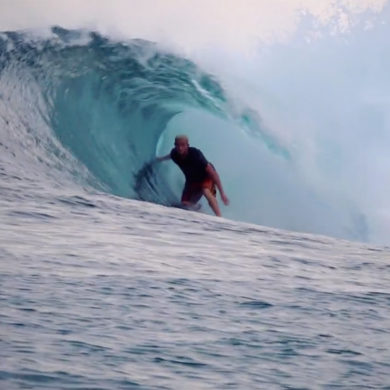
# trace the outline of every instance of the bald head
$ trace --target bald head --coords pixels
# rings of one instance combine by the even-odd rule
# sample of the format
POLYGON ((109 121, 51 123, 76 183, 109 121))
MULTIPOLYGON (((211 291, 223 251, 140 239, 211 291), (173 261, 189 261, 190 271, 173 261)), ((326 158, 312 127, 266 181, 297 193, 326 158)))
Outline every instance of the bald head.
POLYGON ((176 150, 180 156, 186 156, 188 152, 189 145, 189 141, 187 136, 185 135, 178 135, 175 137, 175 141, 174 145, 176 150))
POLYGON ((189 141, 187 136, 185 135, 177 135, 175 138, 175 145, 178 141, 183 142, 187 142, 185 143, 189 144, 189 141))

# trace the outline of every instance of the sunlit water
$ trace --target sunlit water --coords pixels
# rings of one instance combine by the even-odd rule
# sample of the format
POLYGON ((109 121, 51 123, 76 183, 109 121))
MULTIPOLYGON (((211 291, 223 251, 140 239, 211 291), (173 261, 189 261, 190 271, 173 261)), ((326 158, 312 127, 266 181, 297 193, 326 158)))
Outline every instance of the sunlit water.
POLYGON ((390 249, 316 236, 282 231, 215 218, 208 215, 119 198, 100 193, 91 193, 78 188, 58 189, 2 173, 1 179, 0 219, 0 389, 349 389, 390 389, 390 249))

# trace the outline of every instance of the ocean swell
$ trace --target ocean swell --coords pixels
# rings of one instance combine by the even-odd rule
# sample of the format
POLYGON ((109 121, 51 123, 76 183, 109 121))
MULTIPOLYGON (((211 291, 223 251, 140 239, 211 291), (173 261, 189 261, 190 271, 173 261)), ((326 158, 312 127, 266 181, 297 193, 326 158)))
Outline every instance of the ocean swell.
POLYGON ((142 40, 118 42, 89 31, 70 31, 55 26, 46 38, 29 33, 9 32, 0 34, 0 147, 2 151, 1 166, 29 177, 48 177, 59 185, 66 183, 77 183, 99 189, 115 195, 163 204, 171 204, 179 199, 183 179, 179 171, 163 165, 145 165, 158 154, 168 152, 176 132, 186 132, 206 153, 221 173, 233 204, 224 214, 231 218, 291 229, 310 231, 366 240, 368 233, 364 216, 328 202, 299 176, 289 150, 264 126, 258 113, 250 108, 237 109, 238 105, 213 76, 204 72, 194 63, 160 48, 154 43, 142 40))

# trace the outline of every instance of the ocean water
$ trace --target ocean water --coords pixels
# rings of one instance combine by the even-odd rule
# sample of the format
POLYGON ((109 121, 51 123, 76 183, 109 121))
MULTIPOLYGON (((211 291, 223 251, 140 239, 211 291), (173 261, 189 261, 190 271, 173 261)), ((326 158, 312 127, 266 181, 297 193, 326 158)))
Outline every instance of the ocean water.
POLYGON ((48 190, 2 174, 0 241, 0 362, 0 389, 296 389, 388 389, 390 385, 390 249, 333 239, 323 236, 295 233, 221 219, 207 215, 107 195, 77 190, 48 190))
POLYGON ((14 32, 0 35, 0 389, 390 389, 390 247, 262 226, 262 222, 280 222, 281 226, 367 241, 368 237, 364 216, 355 213, 338 215, 333 207, 306 188, 289 193, 289 184, 301 184, 294 175, 282 173, 294 163, 292 153, 261 127, 261 121, 250 111, 237 111, 220 84, 189 61, 162 51, 145 41, 113 42, 94 33, 87 34, 55 28, 48 40, 14 32), (258 181, 271 188, 268 193, 249 192, 259 198, 247 203, 235 195, 244 192, 233 166, 223 170, 232 155, 213 153, 232 202, 223 212, 226 218, 212 217, 205 205, 199 213, 167 207, 179 197, 183 177, 171 165, 149 166, 144 164, 171 144, 171 135, 187 124, 196 139, 195 127, 215 146, 215 135, 208 131, 210 124, 223 123, 225 146, 248 147, 248 158, 255 156, 249 145, 256 145, 260 163, 268 163, 270 168, 258 181), (303 203, 309 212, 306 216, 300 214, 303 203), (292 201, 282 204, 288 195, 292 201))

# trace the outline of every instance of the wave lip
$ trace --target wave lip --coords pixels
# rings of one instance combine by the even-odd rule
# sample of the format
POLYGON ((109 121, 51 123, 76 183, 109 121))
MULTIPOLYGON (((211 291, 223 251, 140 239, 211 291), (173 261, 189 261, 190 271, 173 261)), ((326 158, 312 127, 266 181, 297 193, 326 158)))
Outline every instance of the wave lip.
POLYGON ((23 180, 48 178, 59 187, 73 185, 102 190, 111 194, 163 204, 177 203, 181 187, 178 173, 170 176, 161 167, 146 165, 160 150, 160 146, 176 131, 191 129, 190 138, 202 133, 207 140, 207 147, 214 147, 211 160, 227 179, 232 205, 226 212, 227 217, 276 227, 327 234, 367 241, 370 232, 364 215, 344 205, 335 205, 312 187, 302 177, 291 153, 263 123, 259 114, 251 108, 241 108, 214 77, 204 72, 191 61, 163 50, 154 43, 137 39, 126 42, 116 42, 93 32, 69 30, 53 27, 49 38, 38 38, 27 33, 7 32, 0 34, 0 164, 9 172, 23 173, 23 180))

